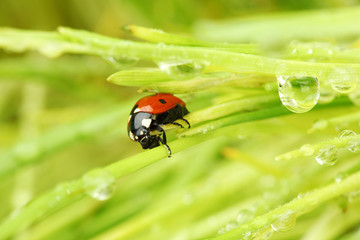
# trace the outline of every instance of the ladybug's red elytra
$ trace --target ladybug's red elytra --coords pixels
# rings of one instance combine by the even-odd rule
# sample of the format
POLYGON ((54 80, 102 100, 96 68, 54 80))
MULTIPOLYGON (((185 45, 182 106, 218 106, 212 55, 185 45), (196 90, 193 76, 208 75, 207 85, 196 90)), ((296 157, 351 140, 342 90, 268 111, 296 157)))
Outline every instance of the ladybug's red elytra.
POLYGON ((161 142, 167 149, 170 157, 171 155, 171 151, 167 143, 165 131, 163 130, 162 125, 169 124, 177 125, 183 128, 184 127, 180 124, 173 121, 180 119, 187 123, 187 124, 190 129, 190 123, 182 117, 189 113, 184 102, 171 94, 165 93, 159 93, 154 95, 144 97, 137 101, 130 114, 127 127, 129 138, 132 140, 140 143, 143 149, 150 149, 159 146, 161 142), (157 131, 160 134, 156 134, 157 131))

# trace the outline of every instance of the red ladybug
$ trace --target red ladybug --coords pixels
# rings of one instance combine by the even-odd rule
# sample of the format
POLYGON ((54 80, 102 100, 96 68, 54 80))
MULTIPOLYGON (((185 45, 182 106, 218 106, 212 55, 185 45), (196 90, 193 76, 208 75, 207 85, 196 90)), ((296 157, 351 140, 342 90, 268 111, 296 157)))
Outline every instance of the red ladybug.
POLYGON ((165 132, 161 126, 167 124, 172 124, 177 125, 183 128, 181 124, 173 122, 176 120, 180 119, 187 123, 187 124, 190 129, 190 123, 182 117, 189 113, 184 102, 171 94, 164 93, 160 93, 150 96, 144 97, 137 101, 130 114, 127 127, 129 138, 140 143, 143 149, 150 149, 159 146, 161 142, 167 149, 170 157, 171 151, 167 143, 165 132))

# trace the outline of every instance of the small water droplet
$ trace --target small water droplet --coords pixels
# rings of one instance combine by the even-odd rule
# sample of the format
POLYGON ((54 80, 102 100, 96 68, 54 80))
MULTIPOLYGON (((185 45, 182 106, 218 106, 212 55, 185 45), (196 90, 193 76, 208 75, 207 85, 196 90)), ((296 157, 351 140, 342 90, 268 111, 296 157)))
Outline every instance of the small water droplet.
POLYGON ((307 192, 303 193, 299 193, 297 196, 298 199, 304 198, 306 196, 310 194, 310 192, 307 192))
POLYGON ((244 209, 240 210, 240 211, 237 216, 237 222, 240 226, 241 225, 250 221, 255 217, 255 214, 253 210, 247 209, 244 209))
POLYGON ((334 145, 329 144, 329 145, 322 146, 318 151, 315 157, 316 160, 320 165, 331 166, 335 164, 338 158, 337 155, 338 150, 336 146, 334 145))
POLYGON ((172 79, 177 80, 185 80, 193 78, 201 74, 201 73, 209 64, 205 62, 195 62, 188 60, 169 60, 171 61, 166 61, 158 62, 158 65, 161 70, 169 75, 172 79))
POLYGON ((360 106, 360 90, 358 87, 355 91, 349 94, 348 95, 349 98, 352 103, 356 106, 360 106))
POLYGON ((327 78, 331 86, 336 92, 343 93, 348 93, 352 92, 356 89, 358 82, 358 76, 356 71, 352 68, 340 68, 338 67, 333 69, 327 76, 327 78))
MULTIPOLYGON (((348 150, 355 153, 360 151, 360 138, 358 137, 350 140, 349 141, 347 145, 348 150)), ((344 130, 339 134, 339 138, 350 137, 354 137, 358 135, 354 131, 348 130, 344 130)))
POLYGON ((303 155, 304 156, 311 156, 313 155, 315 151, 314 147, 310 144, 306 144, 302 146, 299 150, 303 155))
POLYGON ((318 81, 316 77, 310 77, 306 76, 302 77, 292 76, 277 76, 279 86, 278 90, 280 98, 284 106, 291 111, 297 113, 303 113, 308 111, 312 109, 316 104, 319 98, 320 94, 319 85, 318 81))
POLYGON ((226 227, 221 228, 219 231, 218 229, 218 234, 221 235, 226 233, 227 232, 226 227))
POLYGON ((135 58, 121 57, 107 56, 103 56, 103 59, 107 61, 106 62, 113 66, 115 69, 119 69, 119 70, 128 68, 133 66, 136 65, 139 60, 135 58))
POLYGON ((322 130, 326 128, 327 128, 328 124, 328 121, 324 119, 320 119, 316 121, 313 125, 311 130, 322 130))
POLYGON ((208 131, 208 129, 206 128, 201 132, 204 134, 206 134, 208 131))
POLYGON ((109 199, 111 197, 115 190, 115 178, 110 171, 109 171, 105 169, 96 169, 91 171, 83 176, 83 183, 87 194, 97 200, 102 201, 109 199))
POLYGON ((277 232, 285 232, 290 230, 295 226, 296 222, 296 214, 292 211, 290 211, 282 215, 272 224, 271 225, 272 229, 277 232))
POLYGON ((340 131, 339 138, 341 138, 355 136, 357 135, 354 131, 348 130, 343 130, 341 133, 340 131))
POLYGON ((226 231, 230 231, 238 227, 239 225, 237 222, 233 221, 229 223, 228 223, 225 228, 226 228, 226 231))
POLYGON ((332 102, 335 98, 336 97, 336 93, 326 81, 325 83, 321 83, 320 88, 320 95, 318 103, 325 104, 332 102))
POLYGON ((253 239, 254 240, 266 240, 271 238, 273 234, 274 230, 270 227, 263 229, 256 233, 253 239))
POLYGON ((336 183, 340 183, 346 178, 348 174, 343 172, 341 172, 337 174, 334 178, 334 179, 336 183))
POLYGON ((359 200, 360 196, 360 189, 358 189, 353 191, 352 191, 347 194, 348 203, 349 202, 354 202, 359 200))

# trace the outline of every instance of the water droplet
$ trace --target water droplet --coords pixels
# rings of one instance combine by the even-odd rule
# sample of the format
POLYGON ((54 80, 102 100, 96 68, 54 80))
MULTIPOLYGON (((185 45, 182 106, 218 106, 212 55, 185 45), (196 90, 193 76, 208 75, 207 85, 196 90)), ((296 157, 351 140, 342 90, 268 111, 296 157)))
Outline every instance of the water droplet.
POLYGON ((240 210, 240 211, 237 216, 237 223, 241 225, 250 221, 255 217, 255 215, 254 211, 253 211, 249 209, 244 209, 240 210))
POLYGON ((299 150, 303 155, 304 156, 311 156, 313 155, 315 151, 314 147, 310 144, 306 144, 302 146, 299 150))
POLYGON ((347 173, 341 172, 337 174, 334 178, 334 179, 336 183, 341 183, 348 175, 347 173))
POLYGON ((285 232, 290 230, 295 226, 296 222, 296 214, 292 211, 290 211, 282 215, 272 224, 271 225, 272 229, 277 232, 285 232))
POLYGON ((354 153, 356 153, 360 152, 360 138, 357 138, 349 141, 347 146, 348 150, 354 153))
POLYGON ((119 69, 119 70, 128 68, 133 66, 137 64, 138 60, 139 59, 133 58, 123 57, 105 56, 103 56, 103 59, 105 59, 107 63, 108 63, 114 67, 115 69, 119 69))
POLYGON ((320 119, 316 121, 313 125, 311 130, 313 131, 316 130, 322 130, 326 128, 327 128, 328 124, 328 121, 324 119, 320 119))
POLYGON ((354 202, 359 200, 360 196, 360 189, 350 192, 347 194, 348 202, 354 202))
POLYGON ((355 136, 357 135, 354 131, 348 130, 343 130, 341 133, 340 131, 339 138, 341 138, 355 136))
POLYGON ((271 238, 273 234, 274 230, 270 227, 263 229, 256 233, 253 239, 256 240, 266 240, 271 238))
POLYGON ((237 222, 233 221, 229 223, 228 223, 225 228, 226 228, 226 231, 230 231, 238 227, 239 225, 237 222))
POLYGON ((218 229, 218 234, 221 235, 226 233, 227 231, 225 226, 223 229, 222 227, 219 231, 218 229))
POLYGON ((111 172, 105 169, 95 169, 84 175, 83 178, 84 187, 86 191, 87 194, 97 200, 102 201, 109 199, 111 197, 115 190, 115 177, 113 176, 111 172))
MULTIPOLYGON (((348 150, 352 152, 359 152, 360 150, 360 138, 358 137, 350 140, 349 141, 347 145, 348 150)), ((354 132, 350 130, 344 130, 339 134, 339 138, 350 137, 354 137, 358 135, 354 132)))
POLYGON ((303 113, 308 111, 312 109, 316 104, 319 98, 320 94, 319 85, 318 81, 316 77, 309 77, 305 76, 303 77, 291 76, 277 76, 279 86, 278 90, 280 98, 284 106, 291 111, 297 113, 303 113))
POLYGON ((360 90, 358 87, 355 91, 349 94, 348 95, 349 98, 352 103, 356 106, 360 106, 360 90))
POLYGON ((201 62, 201 63, 188 60, 182 60, 184 61, 178 60, 169 60, 171 61, 158 62, 158 65, 161 70, 169 75, 169 76, 175 80, 184 80, 193 78, 196 76, 200 75, 201 73, 209 64, 205 62, 201 62))
POLYGON ((326 83, 321 83, 320 88, 320 95, 318 103, 325 104, 332 102, 335 98, 336 96, 336 92, 331 88, 329 84, 325 82, 326 83))
POLYGON ((333 69, 327 76, 327 78, 331 86, 336 92, 343 93, 348 93, 352 92, 356 89, 358 82, 358 76, 356 71, 352 68, 340 68, 338 67, 333 69))
POLYGON ((315 157, 316 160, 320 165, 331 166, 335 164, 338 158, 337 155, 338 148, 334 145, 329 144, 324 146, 319 149, 315 157))

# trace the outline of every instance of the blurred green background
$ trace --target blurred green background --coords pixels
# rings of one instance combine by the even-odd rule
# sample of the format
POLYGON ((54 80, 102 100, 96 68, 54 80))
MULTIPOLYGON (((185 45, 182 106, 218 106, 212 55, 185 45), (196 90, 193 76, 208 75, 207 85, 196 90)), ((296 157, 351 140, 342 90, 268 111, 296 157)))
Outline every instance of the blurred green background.
MULTIPOLYGON (((0 218, 7 216, 12 210, 20 207, 37 195, 61 182, 76 178, 93 168, 106 165, 135 154, 142 150, 139 146, 128 139, 126 129, 128 114, 133 104, 142 94, 137 93, 138 87, 120 87, 106 82, 105 78, 118 70, 100 58, 87 56, 67 55, 54 59, 48 59, 35 52, 17 54, 0 50, 0 150, 5 158, 10 150, 26 165, 27 157, 37 153, 37 149, 33 149, 26 142, 50 132, 46 141, 55 142, 61 135, 65 140, 67 132, 77 131, 79 132, 55 148, 37 157, 42 160, 35 165, 30 165, 0 178, 0 209, 0 218), (93 118, 95 126, 97 122, 108 120, 96 120, 96 116, 109 116, 109 126, 98 129, 90 124, 88 129, 79 129, 76 125, 93 118), (119 114, 112 116, 107 115, 115 110, 119 114), (112 124, 115 118, 118 124, 112 124)), ((327 1, 317 0, 256 0, 252 1, 242 0, 206 0, 195 1, 189 0, 141 0, 69 1, 21 0, 17 1, 3 0, 0 5, 0 27, 9 27, 25 29, 53 31, 59 26, 65 26, 87 30, 110 36, 134 40, 135 38, 121 28, 125 25, 132 24, 161 29, 168 32, 191 36, 204 37, 198 31, 198 26, 208 20, 219 21, 225 19, 248 17, 260 14, 283 12, 294 12, 302 10, 325 9, 358 6, 359 0, 331 0, 327 1)), ((310 124, 322 114, 308 115, 308 126, 300 119, 287 119, 291 124, 283 129, 292 135, 278 141, 278 144, 284 143, 284 149, 273 149, 272 143, 262 147, 268 157, 270 163, 276 155, 301 145, 293 142, 307 143, 306 137, 298 137, 302 132, 306 132, 310 124)), ((164 193, 177 185, 163 186, 170 179, 176 178, 187 167, 180 164, 179 169, 166 172, 149 186, 136 192, 129 189, 129 198, 151 194, 163 188, 164 193)), ((198 166, 199 172, 192 180, 196 180, 217 168, 217 161, 222 162, 219 152, 214 152, 210 157, 209 166, 198 166)), ((209 95, 199 95, 194 98, 202 100, 190 102, 188 106, 193 111, 206 107, 210 102, 209 95)), ((256 147, 257 139, 253 139, 241 146, 263 157, 256 147)), ((311 141, 334 135, 334 131, 329 131, 320 136, 313 137, 311 141)), ((327 112, 328 116, 335 116, 341 113, 346 113, 349 109, 339 109, 335 112, 327 112)), ((71 239, 66 231, 61 232, 60 228, 59 239, 71 239)), ((270 136, 259 136, 263 143, 273 142, 270 136)), ((121 197, 117 196, 114 201, 104 208, 111 209, 121 197)), ((224 202, 224 206, 236 203, 237 197, 224 202)), ((178 158, 190 159, 193 153, 188 152, 178 158)), ((241 128, 232 133, 242 139, 241 128)), ((92 209, 101 210, 101 206, 91 203, 92 209)), ((138 66, 155 66, 146 62, 140 62, 138 66)), ((224 141, 212 145, 220 147, 228 143, 224 141)), ((311 221, 305 222, 300 231, 308 226, 311 221)), ((296 239, 300 235, 295 234, 286 239, 296 239)), ((153 226, 152 233, 156 236, 157 226, 153 226)), ((251 129, 267 128, 261 124, 251 129)), ((274 121, 273 126, 281 127, 281 123, 274 121)), ((271 136, 282 135, 274 130, 271 136)), ((177 184, 186 184, 191 180, 185 180, 177 184)), ((154 168, 149 170, 155 174, 158 170, 154 168)), ((84 228, 84 233, 94 234, 84 228)), ((211 211, 219 210, 215 206, 211 211)), ((112 222, 105 229, 116 223, 112 222)), ((261 182, 267 182, 265 177, 261 182)), ((186 217, 181 220, 186 222, 186 217)))

